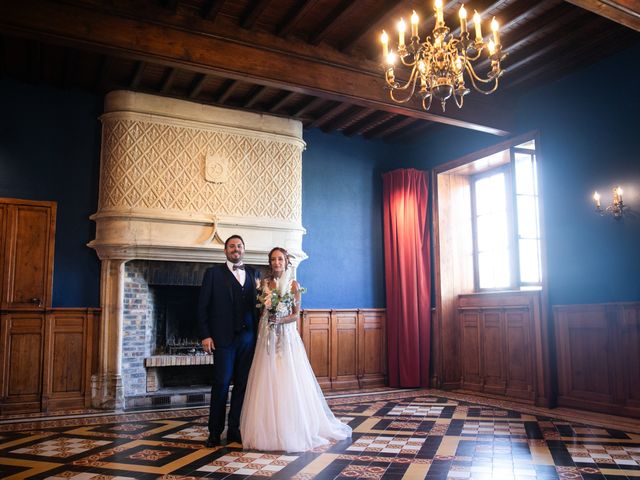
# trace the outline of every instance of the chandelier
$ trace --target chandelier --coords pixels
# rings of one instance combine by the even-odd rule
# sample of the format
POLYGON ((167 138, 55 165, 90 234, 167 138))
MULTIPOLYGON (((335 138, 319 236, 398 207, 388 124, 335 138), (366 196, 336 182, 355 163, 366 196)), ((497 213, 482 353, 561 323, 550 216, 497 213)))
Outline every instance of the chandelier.
MULTIPOLYGON (((492 94, 498 87, 499 78, 503 73, 499 63, 504 57, 501 47, 498 22, 493 18, 491 26, 493 37, 487 44, 483 40, 480 15, 475 11, 473 18, 475 30, 475 40, 471 41, 467 26, 467 13, 463 4, 459 10, 460 34, 456 38, 445 24, 443 18, 443 0, 435 0, 435 26, 431 35, 421 41, 418 30, 419 18, 415 10, 410 18, 411 30, 410 43, 405 43, 406 24, 402 18, 398 23, 398 43, 396 52, 389 49, 389 37, 383 29, 381 37, 386 85, 394 102, 406 103, 415 95, 422 99, 422 106, 425 110, 429 109, 434 98, 440 102, 443 112, 447 100, 453 95, 458 108, 462 108, 464 97, 471 91, 465 86, 464 72, 466 71, 475 90, 485 94, 492 94), (490 69, 484 78, 477 74, 472 63, 481 59, 485 51, 490 61, 490 69), (397 81, 394 65, 399 57, 403 72, 410 70, 407 82, 397 81)), ((401 75, 406 78, 406 72, 401 75)))

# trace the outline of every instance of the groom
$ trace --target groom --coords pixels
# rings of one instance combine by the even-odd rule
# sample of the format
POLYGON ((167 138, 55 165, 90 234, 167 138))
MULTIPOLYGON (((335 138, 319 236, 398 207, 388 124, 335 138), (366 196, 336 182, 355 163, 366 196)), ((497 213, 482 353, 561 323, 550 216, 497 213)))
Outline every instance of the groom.
POLYGON ((225 411, 231 380, 234 384, 228 420, 227 443, 236 442, 241 443, 239 420, 249 372, 255 348, 257 324, 255 272, 251 267, 245 266, 242 262, 245 248, 243 239, 238 235, 232 235, 226 240, 224 250, 227 260, 224 264, 211 267, 205 273, 199 297, 198 308, 198 323, 204 352, 214 354, 213 378, 208 428, 209 436, 205 444, 208 449, 221 444, 220 436, 225 426, 225 411))

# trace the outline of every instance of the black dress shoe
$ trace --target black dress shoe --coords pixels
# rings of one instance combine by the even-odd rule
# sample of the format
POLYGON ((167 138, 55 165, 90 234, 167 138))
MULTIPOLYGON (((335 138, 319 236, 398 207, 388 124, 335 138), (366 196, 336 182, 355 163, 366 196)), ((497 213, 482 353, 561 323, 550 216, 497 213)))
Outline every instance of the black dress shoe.
POLYGON ((222 445, 221 444, 220 436, 210 435, 206 441, 205 443, 205 447, 208 448, 212 448, 218 446, 222 445))
POLYGON ((241 444, 242 440, 241 435, 239 430, 232 430, 227 433, 227 443, 232 443, 236 442, 241 444))

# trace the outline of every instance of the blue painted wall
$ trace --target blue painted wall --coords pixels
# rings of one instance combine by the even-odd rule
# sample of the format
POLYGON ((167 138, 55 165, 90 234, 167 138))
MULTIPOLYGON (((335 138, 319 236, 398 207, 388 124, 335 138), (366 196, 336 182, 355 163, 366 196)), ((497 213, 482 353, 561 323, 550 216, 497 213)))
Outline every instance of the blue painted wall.
MULTIPOLYGON (((594 214, 592 195, 596 189, 610 202, 612 186, 619 184, 623 187, 625 203, 640 213, 640 156, 638 152, 638 134, 640 130, 640 89, 626 88, 615 91, 609 88, 611 72, 623 72, 624 78, 636 78, 640 72, 640 44, 624 52, 539 89, 533 90, 521 98, 516 107, 516 123, 512 133, 519 134, 536 130, 540 132, 540 170, 547 252, 549 298, 552 305, 628 301, 640 301, 640 256, 637 249, 640 244, 640 218, 617 221, 594 214)), ((404 157, 413 159, 409 166, 426 169, 501 142, 503 138, 451 127, 437 127, 425 139, 405 147, 404 157)))
POLYGON ((594 213, 592 195, 597 189, 606 202, 611 202, 611 188, 619 183, 624 188, 624 201, 640 214, 640 158, 638 143, 640 128, 640 89, 634 87, 610 89, 611 72, 616 72, 628 79, 637 78, 640 73, 640 44, 549 86, 532 92, 521 100, 518 109, 518 129, 522 132, 538 128, 541 136, 541 169, 548 258, 548 276, 551 304, 574 304, 640 300, 640 217, 615 221, 612 217, 602 218, 594 213))
POLYGON ((97 119, 102 110, 102 100, 94 95, 49 87, 28 85, 0 77, 0 103, 2 110, 0 121, 0 196, 37 200, 54 200, 58 202, 55 248, 53 294, 52 305, 59 307, 99 306, 99 282, 100 264, 95 252, 85 244, 95 237, 94 224, 87 218, 96 211, 99 161, 99 123, 97 119))
POLYGON ((382 234, 382 171, 393 167, 392 156, 392 146, 379 142, 366 141, 360 138, 348 138, 340 134, 327 135, 318 130, 306 131, 304 137, 308 147, 303 155, 303 224, 307 230, 302 249, 310 256, 299 268, 299 280, 308 290, 303 299, 303 307, 308 308, 376 308, 385 306, 383 245, 382 234))

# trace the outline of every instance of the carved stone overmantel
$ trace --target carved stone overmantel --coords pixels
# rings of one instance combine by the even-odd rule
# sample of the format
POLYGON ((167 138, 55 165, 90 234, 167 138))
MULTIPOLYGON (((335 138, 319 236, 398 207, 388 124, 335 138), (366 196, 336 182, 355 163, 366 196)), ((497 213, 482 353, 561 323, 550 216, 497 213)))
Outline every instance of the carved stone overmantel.
POLYGON ((121 364, 123 272, 126 261, 137 259, 214 263, 225 261, 223 242, 229 235, 238 234, 245 238, 245 263, 266 265, 268 251, 275 246, 285 247, 291 254, 294 268, 307 257, 301 247, 305 230, 301 224, 302 210, 302 124, 298 121, 238 111, 126 91, 115 91, 106 95, 102 134, 99 203, 97 212, 91 217, 96 223, 96 238, 89 243, 102 261, 101 296, 103 323, 100 334, 100 369, 93 379, 93 406, 119 409, 123 404, 121 364))

